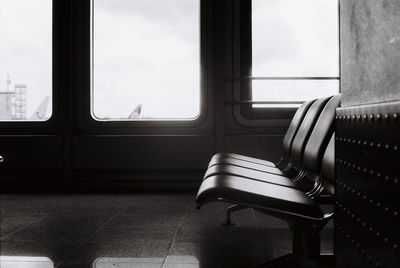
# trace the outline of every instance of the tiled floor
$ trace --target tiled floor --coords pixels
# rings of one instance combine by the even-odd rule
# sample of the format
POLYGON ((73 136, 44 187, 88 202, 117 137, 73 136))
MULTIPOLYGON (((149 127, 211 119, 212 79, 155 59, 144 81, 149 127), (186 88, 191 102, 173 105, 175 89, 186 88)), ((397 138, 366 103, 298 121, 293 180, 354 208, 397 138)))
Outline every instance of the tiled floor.
MULTIPOLYGON (((2 256, 32 256, 49 257, 57 268, 76 267, 93 267, 97 268, 128 267, 250 267, 289 252, 291 247, 291 235, 285 223, 281 221, 250 209, 237 212, 233 217, 236 225, 232 227, 222 226, 226 204, 220 203, 211 203, 197 211, 194 202, 194 194, 139 194, 126 195, 118 194, 102 195, 98 194, 74 195, 0 195, 0 251, 2 256)), ((328 228, 324 233, 321 250, 326 253, 332 251, 332 229, 328 228)))

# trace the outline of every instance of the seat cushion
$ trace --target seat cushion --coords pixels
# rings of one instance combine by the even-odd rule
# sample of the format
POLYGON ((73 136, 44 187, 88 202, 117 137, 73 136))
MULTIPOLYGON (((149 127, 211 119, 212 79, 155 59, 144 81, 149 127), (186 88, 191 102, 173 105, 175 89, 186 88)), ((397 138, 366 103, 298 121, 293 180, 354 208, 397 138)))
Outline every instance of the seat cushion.
POLYGON ((290 216, 301 219, 307 218, 318 219, 322 218, 323 214, 318 205, 301 191, 291 188, 242 178, 235 176, 217 175, 205 179, 202 183, 197 194, 196 201, 197 205, 200 206, 206 203, 213 201, 221 200, 236 204, 240 204, 255 208, 264 210, 265 212, 270 211, 275 214, 282 214, 282 216, 290 216))
POLYGON ((214 161, 217 161, 214 159, 223 158, 232 158, 245 161, 254 163, 268 166, 272 167, 276 167, 274 163, 273 162, 257 158, 247 156, 233 153, 216 153, 211 159, 209 166, 210 166, 214 165, 214 161))
POLYGON ((204 179, 217 175, 231 175, 245 178, 247 179, 259 181, 267 183, 271 183, 283 186, 296 188, 296 186, 288 177, 258 171, 230 165, 216 165, 211 167, 207 170, 205 174, 204 179))
POLYGON ((275 167, 259 164, 246 161, 233 158, 229 158, 222 157, 218 158, 215 158, 212 163, 209 164, 209 168, 216 165, 222 165, 220 164, 236 166, 259 171, 264 172, 265 172, 277 175, 285 176, 285 174, 279 169, 275 167))

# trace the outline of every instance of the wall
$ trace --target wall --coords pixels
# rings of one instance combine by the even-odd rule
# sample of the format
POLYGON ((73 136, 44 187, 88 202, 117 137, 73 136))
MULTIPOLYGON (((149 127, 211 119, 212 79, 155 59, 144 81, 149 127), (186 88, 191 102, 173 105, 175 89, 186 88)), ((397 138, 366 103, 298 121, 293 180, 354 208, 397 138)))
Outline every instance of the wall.
POLYGON ((342 107, 337 109, 335 155, 336 164, 335 213, 335 252, 336 266, 345 268, 356 267, 400 267, 399 243, 400 239, 399 225, 400 221, 399 183, 398 176, 400 172, 398 161, 399 157, 400 131, 399 117, 400 107, 400 0, 341 0, 341 69, 342 107))
POLYGON ((341 84, 343 96, 342 106, 348 106, 380 102, 400 99, 400 1, 396 0, 344 0, 340 1, 341 9, 341 72, 342 80, 341 84))

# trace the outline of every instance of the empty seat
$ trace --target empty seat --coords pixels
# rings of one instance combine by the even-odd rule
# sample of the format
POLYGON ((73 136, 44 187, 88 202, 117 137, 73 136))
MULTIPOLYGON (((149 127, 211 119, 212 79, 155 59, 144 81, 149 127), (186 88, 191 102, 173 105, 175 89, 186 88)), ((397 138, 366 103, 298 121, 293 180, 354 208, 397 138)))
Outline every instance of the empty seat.
MULTIPOLYGON (((321 160, 329 139, 332 135, 333 131, 333 125, 336 107, 338 107, 340 100, 340 95, 338 95, 329 100, 322 111, 315 125, 312 129, 310 137, 305 145, 303 145, 304 135, 298 139, 296 137, 292 145, 293 149, 293 164, 296 169, 302 171, 305 175, 307 170, 315 174, 319 173, 321 169, 321 160)), ((246 165, 240 166, 229 164, 222 164, 211 166, 205 173, 204 179, 217 175, 232 175, 259 181, 266 182, 296 188, 299 187, 288 178, 283 176, 284 174, 278 172, 271 174, 272 172, 266 172, 266 168, 258 170, 254 163, 247 163, 246 165)), ((310 125, 305 122, 301 125, 310 125)))
POLYGON ((231 158, 241 160, 258 164, 265 165, 273 167, 284 167, 287 163, 289 159, 290 153, 290 149, 294 138, 306 114, 311 106, 316 100, 311 100, 303 103, 297 110, 289 126, 284 138, 282 147, 283 151, 283 154, 280 161, 276 165, 272 162, 265 160, 248 156, 232 153, 218 153, 213 156, 210 162, 210 165, 213 165, 215 160, 218 161, 217 159, 222 158, 231 158))
MULTIPOLYGON (((320 243, 319 232, 332 217, 333 213, 324 214, 320 208, 318 202, 312 199, 302 191, 288 187, 258 181, 232 175, 217 175, 206 178, 202 183, 197 194, 196 201, 197 206, 200 207, 209 202, 216 201, 223 201, 252 208, 282 219, 288 222, 293 232, 293 250, 291 255, 281 261, 286 260, 294 265, 301 265, 314 261, 319 257, 320 251, 320 243)), ((320 177, 323 177, 325 188, 334 194, 334 136, 332 135, 322 157, 320 177)), ((309 167, 315 167, 310 157, 305 157, 303 163, 309 167)))
MULTIPOLYGON (((298 163, 302 163, 301 162, 302 153, 315 124, 317 121, 322 111, 327 103, 331 98, 331 97, 327 98, 323 98, 313 102, 310 107, 307 111, 290 145, 291 146, 285 145, 283 150, 288 150, 286 154, 289 162, 288 167, 292 166, 293 153, 296 157, 298 163)), ((270 173, 283 176, 286 173, 288 173, 270 165, 265 165, 240 159, 227 157, 218 156, 213 158, 210 162, 209 167, 217 165, 222 165, 227 164, 231 165, 270 173)), ((290 167, 286 170, 290 171, 290 167)))

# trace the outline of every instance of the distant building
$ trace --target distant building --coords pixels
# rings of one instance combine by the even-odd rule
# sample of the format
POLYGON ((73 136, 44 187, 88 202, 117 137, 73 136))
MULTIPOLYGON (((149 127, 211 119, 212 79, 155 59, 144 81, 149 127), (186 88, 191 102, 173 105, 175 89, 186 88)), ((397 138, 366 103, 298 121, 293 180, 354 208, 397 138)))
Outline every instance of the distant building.
POLYGON ((8 89, 11 82, 7 77, 7 87, 6 91, 0 91, 0 120, 23 120, 27 119, 27 84, 15 84, 13 90, 8 89))
POLYGON ((11 106, 9 102, 9 99, 11 94, 8 92, 0 92, 0 120, 11 120, 12 118, 12 111, 11 106))

